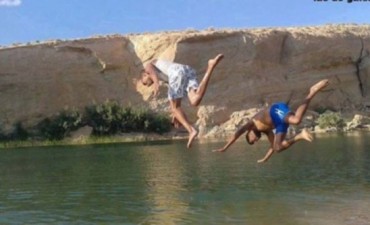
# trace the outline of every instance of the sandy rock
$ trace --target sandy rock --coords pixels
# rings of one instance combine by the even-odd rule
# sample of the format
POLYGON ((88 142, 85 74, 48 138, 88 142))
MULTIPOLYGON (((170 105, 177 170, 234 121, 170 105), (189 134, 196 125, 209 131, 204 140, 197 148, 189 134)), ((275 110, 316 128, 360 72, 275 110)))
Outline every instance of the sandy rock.
POLYGON ((353 119, 348 124, 347 122, 346 130, 361 129, 367 129, 369 124, 370 124, 370 117, 365 116, 357 114, 353 117, 353 119))
POLYGON ((277 101, 289 101, 292 106, 299 104, 307 93, 308 88, 319 80, 326 78, 330 79, 330 85, 311 102, 310 109, 315 111, 324 108, 344 111, 365 110, 369 102, 370 70, 370 25, 327 25, 314 27, 229 30, 217 30, 169 32, 146 34, 105 36, 74 40, 49 42, 33 45, 11 46, 0 49, 0 124, 11 126, 19 121, 31 125, 68 107, 82 110, 93 103, 102 103, 108 99, 115 100, 124 105, 149 107, 157 111, 168 112, 167 89, 165 84, 161 85, 160 94, 156 97, 151 96, 152 90, 145 88, 137 82, 143 66, 153 58, 162 58, 190 65, 197 70, 199 79, 203 77, 208 59, 221 52, 226 56, 216 69, 202 103, 204 107, 194 108, 184 101, 183 106, 190 120, 197 123, 202 129, 203 135, 222 129, 235 130, 242 121, 243 116, 231 117, 232 113, 272 104, 277 101))

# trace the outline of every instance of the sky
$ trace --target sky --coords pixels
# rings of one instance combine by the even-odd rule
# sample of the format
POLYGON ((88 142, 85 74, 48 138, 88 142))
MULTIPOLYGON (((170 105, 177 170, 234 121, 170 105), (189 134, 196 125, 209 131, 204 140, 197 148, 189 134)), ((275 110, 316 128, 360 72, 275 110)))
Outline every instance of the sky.
POLYGON ((59 39, 64 40, 69 39, 86 38, 97 35, 125 34, 182 30, 191 29, 202 30, 210 28, 219 29, 233 28, 238 29, 248 29, 264 27, 290 27, 348 23, 365 24, 370 24, 370 0, 344 0, 0 0, 0 46, 6 46, 15 43, 24 43, 59 39))

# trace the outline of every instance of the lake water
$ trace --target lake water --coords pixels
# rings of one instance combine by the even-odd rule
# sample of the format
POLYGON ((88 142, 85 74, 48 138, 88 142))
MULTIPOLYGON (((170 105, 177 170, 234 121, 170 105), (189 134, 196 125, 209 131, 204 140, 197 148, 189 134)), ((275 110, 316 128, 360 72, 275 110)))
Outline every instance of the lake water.
POLYGON ((338 225, 344 224, 357 225, 370 224, 370 133, 355 133, 347 135, 328 135, 320 137, 311 143, 301 142, 284 152, 272 156, 269 162, 261 165, 255 162, 265 154, 268 142, 262 141, 254 146, 248 146, 244 141, 236 142, 227 153, 214 153, 210 150, 223 146, 224 142, 195 143, 192 150, 186 150, 186 141, 173 141, 127 144, 116 144, 70 147, 53 147, 6 149, 0 150, 0 224, 203 224, 299 225, 303 224, 338 225))

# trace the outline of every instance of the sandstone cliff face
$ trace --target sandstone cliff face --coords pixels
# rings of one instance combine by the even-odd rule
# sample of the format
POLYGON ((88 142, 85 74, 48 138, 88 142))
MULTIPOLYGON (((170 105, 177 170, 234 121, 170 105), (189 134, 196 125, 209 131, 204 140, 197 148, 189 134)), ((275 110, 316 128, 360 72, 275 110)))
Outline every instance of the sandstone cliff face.
POLYGON ((216 69, 201 107, 195 108, 188 107, 187 100, 182 103, 192 122, 197 122, 205 135, 215 127, 232 122, 236 126, 243 121, 229 116, 234 112, 246 112, 232 115, 239 115, 243 118, 251 115, 247 110, 280 101, 289 101, 293 108, 304 98, 310 85, 321 79, 328 78, 331 82, 330 86, 317 96, 312 103, 310 109, 326 108, 353 113, 359 111, 365 112, 366 107, 370 104, 369 94, 370 82, 370 25, 330 25, 318 27, 286 28, 239 30, 218 30, 171 32, 135 35, 98 37, 78 40, 49 42, 35 45, 17 46, 0 49, 0 126, 9 128, 16 122, 21 122, 27 126, 31 126, 46 117, 56 113, 67 107, 81 109, 94 103, 101 103, 108 99, 113 99, 125 104, 136 106, 148 106, 156 110, 168 111, 167 88, 162 84, 160 95, 156 98, 149 97, 151 92, 136 82, 144 63, 151 59, 159 57, 190 65, 197 70, 199 79, 203 76, 208 59, 221 52, 226 56, 216 69))

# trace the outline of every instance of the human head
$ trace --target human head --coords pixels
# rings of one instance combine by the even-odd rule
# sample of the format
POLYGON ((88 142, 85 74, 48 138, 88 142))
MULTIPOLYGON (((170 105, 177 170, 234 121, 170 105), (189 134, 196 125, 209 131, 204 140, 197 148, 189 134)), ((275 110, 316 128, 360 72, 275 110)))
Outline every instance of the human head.
POLYGON ((153 81, 150 76, 149 73, 148 73, 144 70, 142 70, 141 74, 141 78, 140 80, 143 85, 147 86, 151 86, 153 83, 153 81))
POLYGON ((252 145, 259 140, 261 136, 261 132, 254 128, 249 130, 248 131, 246 134, 246 140, 248 143, 248 144, 252 145))

